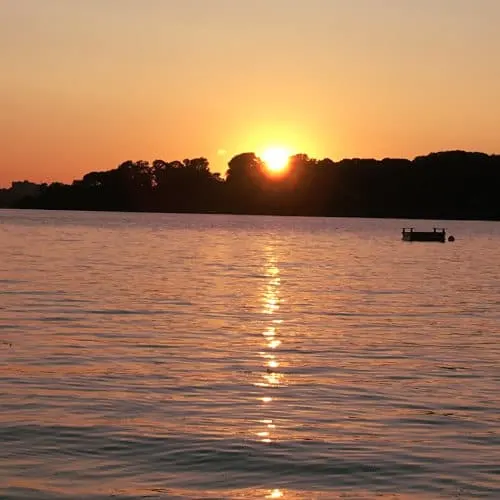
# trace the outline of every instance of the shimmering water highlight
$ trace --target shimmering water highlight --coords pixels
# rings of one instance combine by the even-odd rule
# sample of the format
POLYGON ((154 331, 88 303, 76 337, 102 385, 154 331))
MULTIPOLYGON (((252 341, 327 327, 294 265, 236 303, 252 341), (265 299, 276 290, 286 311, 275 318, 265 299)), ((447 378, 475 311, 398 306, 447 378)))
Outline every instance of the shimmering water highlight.
MULTIPOLYGON (((149 498, 202 499, 461 498, 498 498, 500 494, 500 271, 498 265, 500 227, 497 223, 463 222, 444 223, 458 239, 454 244, 417 244, 400 242, 401 221, 181 215, 0 211, 0 497, 16 499, 149 498)), ((410 226, 432 227, 433 221, 413 221, 410 226)))

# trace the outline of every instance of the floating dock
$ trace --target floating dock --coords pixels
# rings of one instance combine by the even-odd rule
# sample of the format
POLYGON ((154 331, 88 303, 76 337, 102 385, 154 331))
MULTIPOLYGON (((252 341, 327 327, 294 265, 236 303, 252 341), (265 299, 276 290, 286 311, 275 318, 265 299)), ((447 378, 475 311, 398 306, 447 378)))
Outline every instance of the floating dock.
POLYGON ((414 241, 419 242, 439 242, 444 243, 446 240, 446 232, 445 228, 435 228, 431 231, 416 231, 411 227, 407 228, 402 228, 402 240, 412 242, 414 241))

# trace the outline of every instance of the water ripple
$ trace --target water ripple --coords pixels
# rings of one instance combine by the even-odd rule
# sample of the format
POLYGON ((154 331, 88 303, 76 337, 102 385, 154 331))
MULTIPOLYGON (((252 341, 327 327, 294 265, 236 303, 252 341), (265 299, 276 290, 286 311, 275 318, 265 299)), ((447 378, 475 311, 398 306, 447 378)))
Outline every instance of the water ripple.
POLYGON ((403 221, 376 221, 376 237, 372 233, 374 222, 360 220, 176 215, 60 213, 0 211, 0 332, 0 497, 10 499, 254 499, 281 498, 285 500, 350 498, 417 499, 500 498, 499 368, 498 291, 500 279, 497 257, 500 234, 498 224, 454 222, 448 225, 459 238, 453 245, 406 245, 398 240, 403 221))

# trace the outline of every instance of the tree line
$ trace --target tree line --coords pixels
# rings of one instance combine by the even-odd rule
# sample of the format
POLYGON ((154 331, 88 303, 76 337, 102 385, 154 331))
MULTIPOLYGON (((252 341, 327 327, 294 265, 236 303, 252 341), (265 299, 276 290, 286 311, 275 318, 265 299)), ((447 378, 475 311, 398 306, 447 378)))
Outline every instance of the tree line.
POLYGON ((270 176, 262 160, 253 153, 239 154, 230 160, 225 177, 211 172, 207 158, 187 159, 183 161, 126 161, 113 170, 87 173, 84 177, 69 184, 55 182, 50 184, 16 183, 9 189, 0 190, 0 205, 19 208, 74 210, 132 211, 195 213, 218 213, 397 218, 460 219, 500 220, 500 156, 460 151, 445 151, 417 157, 413 159, 347 159, 336 162, 328 158, 316 159, 300 154, 291 157, 288 170, 281 176, 270 176), (15 197, 12 192, 16 184, 23 194, 15 197))

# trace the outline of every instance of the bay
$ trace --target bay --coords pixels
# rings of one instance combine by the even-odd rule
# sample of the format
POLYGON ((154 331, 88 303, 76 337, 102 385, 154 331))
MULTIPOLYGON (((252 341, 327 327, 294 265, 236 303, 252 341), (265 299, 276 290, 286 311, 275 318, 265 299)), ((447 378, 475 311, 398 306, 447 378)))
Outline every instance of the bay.
POLYGON ((20 211, 0 210, 0 497, 12 499, 153 498, 195 499, 452 498, 498 498, 500 494, 500 224, 495 222, 386 220, 155 214, 20 211), (403 225, 424 229, 444 226, 457 238, 454 243, 405 243, 399 237, 403 225))

